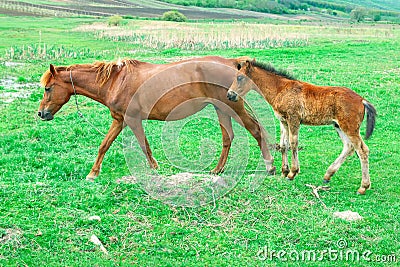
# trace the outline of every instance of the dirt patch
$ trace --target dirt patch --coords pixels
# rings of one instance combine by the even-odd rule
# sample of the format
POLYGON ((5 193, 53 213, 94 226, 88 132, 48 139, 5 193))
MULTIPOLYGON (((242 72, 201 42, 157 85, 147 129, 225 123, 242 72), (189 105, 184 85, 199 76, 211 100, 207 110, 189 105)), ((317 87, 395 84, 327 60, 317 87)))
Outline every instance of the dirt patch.
POLYGON ((173 205, 180 206, 198 206, 212 202, 226 193, 235 185, 236 181, 229 177, 209 174, 184 172, 171 175, 147 175, 139 177, 131 176, 125 176, 116 180, 116 183, 133 184, 139 184, 148 194, 154 198, 173 205))
POLYGON ((125 176, 123 177, 122 177, 116 180, 117 185, 118 184, 122 183, 127 184, 136 184, 137 182, 137 180, 135 176, 125 176))
POLYGON ((0 103, 4 103, 8 104, 19 98, 27 98, 32 94, 33 88, 35 88, 39 87, 39 83, 18 83, 16 78, 12 77, 6 77, 8 78, 0 79, 0 103))
POLYGON ((7 243, 13 245, 13 246, 22 244, 21 243, 21 240, 20 240, 23 234, 22 230, 18 228, 13 228, 1 229, 0 227, 0 244, 5 244, 7 243))
POLYGON ((184 172, 172 175, 152 175, 145 178, 138 178, 138 182, 148 194, 154 198, 175 206, 184 206, 191 207, 203 205, 209 203, 215 202, 215 200, 229 191, 234 186, 235 181, 228 177, 224 177, 210 174, 204 174, 184 172))

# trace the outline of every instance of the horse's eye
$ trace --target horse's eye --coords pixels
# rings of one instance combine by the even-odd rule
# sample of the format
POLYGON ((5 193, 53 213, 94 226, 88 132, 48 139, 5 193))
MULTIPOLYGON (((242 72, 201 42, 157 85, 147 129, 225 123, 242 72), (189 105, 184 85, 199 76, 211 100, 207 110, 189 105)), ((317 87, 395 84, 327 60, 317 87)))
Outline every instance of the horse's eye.
POLYGON ((45 91, 48 92, 50 91, 51 87, 45 87, 45 91))
POLYGON ((239 82, 243 80, 244 78, 245 77, 241 75, 237 77, 237 81, 239 82))

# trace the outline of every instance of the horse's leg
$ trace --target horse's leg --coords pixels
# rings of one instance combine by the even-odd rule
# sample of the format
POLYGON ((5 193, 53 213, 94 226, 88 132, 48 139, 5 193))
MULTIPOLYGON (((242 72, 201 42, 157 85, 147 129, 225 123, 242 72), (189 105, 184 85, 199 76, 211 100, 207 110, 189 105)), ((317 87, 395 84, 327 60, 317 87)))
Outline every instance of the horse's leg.
POLYGON ((369 166, 368 158, 369 154, 369 149, 365 143, 363 141, 359 133, 357 134, 359 135, 349 136, 349 138, 357 153, 359 157, 361 165, 362 175, 362 179, 360 188, 358 189, 358 193, 361 194, 365 194, 366 190, 370 188, 371 182, 370 183, 369 166))
POLYGON ((131 117, 127 116, 126 115, 125 120, 133 132, 138 142, 140 147, 145 155, 148 162, 151 168, 156 169, 158 168, 158 164, 156 160, 153 158, 151 149, 150 149, 148 141, 145 135, 144 130, 142 124, 142 120, 139 118, 131 117))
POLYGON ((222 133, 222 137, 223 145, 219 161, 217 165, 214 169, 210 171, 211 173, 216 174, 220 173, 224 171, 224 167, 226 163, 231 145, 234 135, 232 127, 231 117, 230 116, 223 113, 216 107, 215 107, 219 121, 222 133))
POLYGON ((280 125, 280 148, 282 156, 282 175, 283 177, 287 177, 288 174, 290 170, 289 171, 288 154, 288 150, 289 146, 288 141, 288 132, 287 125, 283 122, 281 120, 280 125))
POLYGON ((86 180, 93 181, 99 174, 102 162, 105 155, 110 146, 115 139, 120 133, 124 126, 123 125, 123 121, 115 119, 114 119, 107 134, 101 144, 99 149, 97 158, 90 172, 86 177, 86 180))
POLYGON ((295 121, 295 122, 288 123, 289 135, 289 140, 292 152, 292 156, 291 160, 292 160, 291 164, 291 168, 289 173, 287 176, 287 178, 292 181, 299 171, 298 149, 298 135, 300 124, 300 123, 295 121))
POLYGON ((268 148, 266 140, 264 135, 262 131, 262 127, 260 126, 259 122, 254 119, 249 115, 245 109, 243 109, 240 113, 236 110, 235 110, 240 119, 240 120, 234 117, 237 121, 245 127, 257 141, 258 145, 259 146, 262 153, 263 158, 266 165, 266 169, 269 174, 275 174, 276 172, 276 168, 277 167, 273 166, 274 160, 268 148))
POLYGON ((341 153, 338 157, 330 166, 326 172, 324 176, 324 183, 328 183, 333 175, 334 175, 344 162, 348 156, 352 155, 354 151, 354 147, 352 146, 351 142, 345 133, 340 129, 338 125, 335 125, 335 129, 337 132, 343 143, 343 149, 341 153))

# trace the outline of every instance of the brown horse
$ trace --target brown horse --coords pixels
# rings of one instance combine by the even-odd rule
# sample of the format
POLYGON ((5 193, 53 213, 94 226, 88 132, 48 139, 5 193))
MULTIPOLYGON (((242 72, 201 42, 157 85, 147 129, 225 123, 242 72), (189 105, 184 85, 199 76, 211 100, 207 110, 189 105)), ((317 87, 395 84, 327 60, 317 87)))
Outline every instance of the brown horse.
POLYGON ((370 137, 374 129, 376 112, 373 105, 348 88, 327 86, 317 86, 297 80, 284 71, 279 71, 267 64, 247 60, 238 65, 239 72, 237 72, 236 78, 228 91, 227 98, 233 101, 238 101, 240 96, 244 96, 249 90, 253 89, 259 92, 273 108, 276 116, 280 120, 281 130, 281 136, 280 143, 282 155, 282 175, 292 180, 299 171, 298 152, 298 135, 300 124, 313 125, 322 125, 333 124, 344 145, 343 151, 328 169, 324 177, 324 182, 329 182, 334 173, 338 170, 347 157, 356 151, 360 159, 362 172, 362 181, 357 193, 364 194, 370 186, 370 180, 368 162, 369 149, 363 141, 360 135, 360 128, 366 110, 367 118, 366 140, 370 137), (288 138, 292 152, 292 164, 289 171, 287 154, 289 145, 288 138))
POLYGON ((265 161, 267 170, 272 174, 275 170, 273 159, 267 147, 262 129, 258 122, 245 110, 243 100, 236 103, 226 100, 227 89, 233 80, 238 63, 238 59, 227 59, 219 57, 206 57, 186 60, 168 64, 152 64, 135 60, 125 60, 111 63, 99 62, 92 64, 78 64, 65 67, 55 67, 51 64, 49 69, 43 74, 41 82, 45 89, 44 96, 40 104, 38 115, 42 120, 51 120, 56 112, 69 100, 72 94, 83 95, 101 103, 109 108, 113 121, 109 130, 100 146, 97 158, 90 172, 87 176, 87 180, 94 180, 99 174, 103 158, 112 143, 126 125, 130 126, 136 137, 146 157, 151 168, 157 168, 158 164, 154 159, 142 126, 142 120, 158 120, 165 121, 182 119, 199 111, 209 104, 214 105, 219 121, 222 133, 223 146, 218 165, 210 172, 217 173, 223 172, 233 137, 233 133, 231 121, 232 117, 248 130, 257 141, 265 161))

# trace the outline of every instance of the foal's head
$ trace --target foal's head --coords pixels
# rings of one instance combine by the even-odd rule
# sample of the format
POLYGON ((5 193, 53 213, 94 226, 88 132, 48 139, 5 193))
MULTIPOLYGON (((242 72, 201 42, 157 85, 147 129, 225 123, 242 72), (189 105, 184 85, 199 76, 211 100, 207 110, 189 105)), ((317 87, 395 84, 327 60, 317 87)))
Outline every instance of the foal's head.
POLYGON ((253 61, 247 60, 246 61, 240 62, 237 67, 238 71, 232 84, 229 89, 227 94, 227 98, 232 101, 237 102, 239 98, 239 96, 243 97, 245 95, 252 89, 254 89, 255 84, 252 81, 248 76, 251 70, 253 61))
POLYGON ((54 66, 50 64, 50 69, 46 71, 43 75, 41 79, 41 83, 45 88, 45 92, 38 111, 38 116, 43 120, 52 120, 55 113, 69 100, 72 93, 71 84, 65 82, 60 78, 60 74, 54 66))

